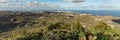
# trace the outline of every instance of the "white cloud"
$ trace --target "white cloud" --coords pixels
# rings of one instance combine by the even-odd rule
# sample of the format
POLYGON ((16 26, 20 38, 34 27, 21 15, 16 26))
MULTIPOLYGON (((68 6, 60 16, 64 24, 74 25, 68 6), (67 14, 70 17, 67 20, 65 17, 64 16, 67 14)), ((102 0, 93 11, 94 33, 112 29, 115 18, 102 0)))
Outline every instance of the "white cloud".
POLYGON ((84 0, 63 0, 66 2, 70 2, 77 3, 84 2, 84 0))
POLYGON ((30 7, 34 7, 43 6, 48 6, 53 4, 45 3, 41 2, 43 3, 35 1, 28 1, 27 3, 26 1, 26 6, 30 7))
POLYGON ((0 3, 5 3, 9 1, 6 0, 0 0, 0 3))
POLYGON ((35 1, 29 1, 25 4, 28 6, 32 6, 39 5, 39 2, 35 1))
POLYGON ((32 1, 28 1, 27 3, 26 1, 26 6, 29 8, 37 8, 40 9, 38 8, 45 9, 56 9, 60 8, 60 6, 56 4, 44 2, 32 1))

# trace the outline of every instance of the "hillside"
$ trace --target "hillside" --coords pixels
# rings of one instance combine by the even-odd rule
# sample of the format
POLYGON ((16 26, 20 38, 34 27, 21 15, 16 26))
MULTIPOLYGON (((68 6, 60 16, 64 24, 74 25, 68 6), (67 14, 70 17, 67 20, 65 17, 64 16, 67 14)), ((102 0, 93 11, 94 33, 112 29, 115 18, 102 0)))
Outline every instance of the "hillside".
POLYGON ((88 14, 73 13, 69 12, 49 12, 46 11, 42 12, 10 12, 10 15, 9 12, 2 12, 0 18, 0 40, 86 40, 90 39, 88 40, 94 40, 92 39, 97 40, 120 40, 120 34, 119 30, 120 26, 120 19, 119 17, 107 16, 99 16, 88 14))

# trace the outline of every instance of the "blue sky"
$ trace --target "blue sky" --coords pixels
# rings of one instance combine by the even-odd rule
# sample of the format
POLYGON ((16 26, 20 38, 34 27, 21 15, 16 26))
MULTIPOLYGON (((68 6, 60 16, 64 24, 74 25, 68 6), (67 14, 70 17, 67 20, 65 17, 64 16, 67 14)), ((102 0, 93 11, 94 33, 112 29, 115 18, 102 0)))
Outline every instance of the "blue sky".
POLYGON ((119 10, 120 9, 120 5, 118 4, 120 4, 120 0, 0 0, 0 10, 119 10))

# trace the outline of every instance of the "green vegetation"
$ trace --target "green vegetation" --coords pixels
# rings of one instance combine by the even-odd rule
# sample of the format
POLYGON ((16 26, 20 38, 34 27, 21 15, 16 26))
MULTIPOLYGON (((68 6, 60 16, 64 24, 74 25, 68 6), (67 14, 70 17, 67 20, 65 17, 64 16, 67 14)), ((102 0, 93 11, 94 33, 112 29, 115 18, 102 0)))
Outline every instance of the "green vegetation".
MULTIPOLYGON (((7 26, 4 26, 9 24, 9 26, 8 27, 11 26, 12 27, 11 25, 13 25, 13 24, 11 24, 9 23, 14 23, 14 24, 14 26, 12 26, 15 27, 11 29, 14 29, 6 32, 1 33, 0 36, 0 40, 120 40, 120 32, 117 30, 113 28, 112 28, 104 22, 93 21, 95 20, 93 19, 88 16, 81 16, 75 15, 78 17, 69 18, 65 18, 69 16, 63 15, 58 15, 54 14, 56 15, 38 14, 36 15, 25 15, 15 16, 8 19, 8 22, 7 24, 6 21, 3 20, 4 24, 2 23, 0 23, 0 27, 5 27, 7 26), (14 20, 10 21, 9 20, 13 19, 14 20), (44 16, 39 16, 42 15, 44 16)), ((1 29, 4 30, 6 29, 1 29)))
POLYGON ((27 30, 26 29, 20 30, 21 29, 16 29, 14 32, 13 30, 11 34, 10 32, 10 36, 9 34, 8 38, 4 38, 4 39, 9 40, 84 40, 89 39, 89 36, 89 35, 93 35, 91 39, 90 37, 90 39, 99 40, 120 40, 120 34, 119 36, 120 33, 113 31, 112 33, 112 30, 115 30, 111 28, 106 24, 102 22, 99 24, 90 29, 86 29, 82 26, 81 25, 79 22, 75 24, 77 25, 70 27, 65 26, 68 25, 60 22, 56 22, 58 23, 54 23, 48 26, 44 27, 39 27, 31 28, 27 27, 26 26, 27 30), (93 29, 94 27, 94 31, 93 29), (89 31, 90 30, 92 31, 89 31))

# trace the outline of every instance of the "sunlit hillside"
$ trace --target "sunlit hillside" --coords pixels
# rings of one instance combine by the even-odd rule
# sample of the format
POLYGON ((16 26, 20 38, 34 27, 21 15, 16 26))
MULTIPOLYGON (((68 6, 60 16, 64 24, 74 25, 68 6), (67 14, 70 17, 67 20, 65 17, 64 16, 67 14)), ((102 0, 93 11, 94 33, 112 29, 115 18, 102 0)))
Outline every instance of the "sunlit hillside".
POLYGON ((88 14, 73 13, 71 12, 50 12, 44 11, 46 12, 11 12, 14 14, 8 15, 2 15, 0 18, 0 40, 120 40, 120 34, 119 29, 120 23, 115 21, 112 21, 116 19, 116 20, 120 19, 118 17, 108 16, 99 16, 88 14), (113 25, 110 25, 111 24, 113 25))

